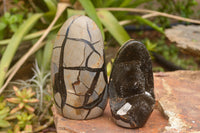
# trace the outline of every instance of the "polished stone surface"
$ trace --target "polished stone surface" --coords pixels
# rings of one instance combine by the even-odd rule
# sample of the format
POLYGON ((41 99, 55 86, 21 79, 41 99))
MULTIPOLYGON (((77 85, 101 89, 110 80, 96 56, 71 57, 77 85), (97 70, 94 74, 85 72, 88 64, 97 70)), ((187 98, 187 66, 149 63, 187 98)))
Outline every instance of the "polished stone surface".
POLYGON ((133 40, 129 40, 120 48, 115 59, 109 81, 108 89, 110 101, 111 110, 113 117, 113 119, 117 125, 124 127, 131 128, 136 128, 144 126, 150 115, 153 110, 155 102, 154 89, 153 76, 151 60, 150 56, 144 44, 133 40))
POLYGON ((107 78, 106 71, 104 63, 104 48, 103 39, 100 31, 94 21, 87 17, 83 16, 76 15, 69 18, 63 25, 60 29, 57 35, 54 46, 53 50, 51 66, 51 78, 52 82, 55 105, 59 113, 63 115, 64 117, 72 119, 91 119, 100 116, 103 112, 107 103, 107 93, 106 89, 107 83, 107 78))

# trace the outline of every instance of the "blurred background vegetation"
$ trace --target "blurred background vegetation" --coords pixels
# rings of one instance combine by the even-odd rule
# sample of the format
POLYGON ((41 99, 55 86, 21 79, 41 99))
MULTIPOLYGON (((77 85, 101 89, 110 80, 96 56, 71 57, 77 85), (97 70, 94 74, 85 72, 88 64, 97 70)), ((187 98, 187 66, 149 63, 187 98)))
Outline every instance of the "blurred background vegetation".
POLYGON ((117 51, 121 45, 129 39, 132 38, 145 44, 151 55, 152 59, 154 72, 180 70, 180 69, 199 70, 199 58, 184 54, 172 43, 165 37, 164 30, 178 24, 190 25, 194 23, 186 21, 182 21, 168 17, 145 11, 147 9, 151 11, 156 11, 174 15, 198 20, 200 16, 200 9, 198 5, 199 0, 112 0, 64 0, 59 2, 55 0, 1 0, 0 5, 0 91, 0 132, 17 132, 26 131, 30 132, 47 131, 55 131, 51 109, 52 103, 52 93, 50 85, 50 66, 52 49, 57 32, 64 22, 71 16, 76 14, 89 16, 96 22, 100 29, 104 38, 108 76, 112 67, 113 60, 117 51), (67 8, 64 8, 55 24, 50 25, 53 21, 60 7, 63 3, 67 4, 67 8), (25 54, 29 55, 21 64, 19 63, 25 54), (146 9, 132 11, 128 9, 146 9), (116 11, 111 11, 106 8, 112 8, 116 11), (27 52, 32 48, 31 54, 27 52), (48 28, 51 32, 46 32, 48 28), (12 78, 14 82, 9 82, 12 78), (48 33, 45 37, 44 33, 48 33), (40 36, 44 36, 42 40, 40 36), (5 81, 9 81, 4 85, 5 81))

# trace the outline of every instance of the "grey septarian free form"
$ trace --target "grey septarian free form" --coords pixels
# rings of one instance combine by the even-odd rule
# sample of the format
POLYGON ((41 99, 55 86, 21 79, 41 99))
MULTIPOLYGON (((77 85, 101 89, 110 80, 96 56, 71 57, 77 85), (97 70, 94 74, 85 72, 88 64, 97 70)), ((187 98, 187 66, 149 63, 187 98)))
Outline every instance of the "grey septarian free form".
POLYGON ((59 113, 63 115, 64 117, 72 119, 91 119, 100 116, 105 108, 107 101, 107 78, 105 66, 104 55, 104 46, 102 36, 100 31, 94 21, 89 18, 85 16, 80 16, 76 15, 69 18, 63 25, 60 29, 58 33, 56 38, 52 56, 51 73, 51 78, 52 82, 55 105, 59 113))
POLYGON ((153 110, 155 102, 154 89, 152 66, 150 56, 148 52, 143 44, 136 41, 130 40, 124 44, 120 49, 115 59, 112 70, 109 82, 108 89, 109 96, 110 100, 111 114, 112 112, 113 119, 117 125, 128 128, 133 128, 142 127, 146 122, 150 115, 153 110))

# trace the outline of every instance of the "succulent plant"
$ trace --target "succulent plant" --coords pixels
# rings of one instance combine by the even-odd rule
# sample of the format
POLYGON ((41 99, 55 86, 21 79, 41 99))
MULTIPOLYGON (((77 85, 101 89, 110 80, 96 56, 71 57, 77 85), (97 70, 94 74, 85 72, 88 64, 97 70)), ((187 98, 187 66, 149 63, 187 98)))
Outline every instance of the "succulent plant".
POLYGON ((15 93, 16 97, 8 98, 6 100, 11 103, 18 104, 18 106, 14 108, 10 111, 10 115, 11 114, 15 113, 20 110, 25 109, 29 112, 31 113, 34 112, 35 109, 29 105, 31 104, 29 103, 34 103, 39 102, 39 100, 35 98, 31 98, 35 95, 35 92, 32 91, 32 88, 26 89, 27 88, 23 88, 21 91, 15 86, 14 85, 13 89, 15 93))
POLYGON ((8 107, 6 107, 6 101, 4 100, 5 101, 0 101, 0 128, 5 128, 10 126, 10 124, 6 119, 6 118, 9 114, 10 108, 8 107))
POLYGON ((31 120, 35 115, 34 114, 30 114, 30 115, 26 112, 22 112, 22 113, 17 115, 17 119, 18 121, 17 125, 19 125, 19 127, 24 129, 28 124, 30 127, 31 124, 31 120))

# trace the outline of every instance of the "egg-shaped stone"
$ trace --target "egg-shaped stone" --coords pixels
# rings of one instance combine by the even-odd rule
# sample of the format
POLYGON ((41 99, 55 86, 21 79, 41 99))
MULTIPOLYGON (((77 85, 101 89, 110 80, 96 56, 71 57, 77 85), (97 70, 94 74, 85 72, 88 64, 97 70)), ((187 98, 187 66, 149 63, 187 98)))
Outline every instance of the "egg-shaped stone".
POLYGON ((150 115, 153 110, 155 102, 154 89, 152 66, 150 56, 147 50, 143 44, 137 41, 129 40, 121 47, 115 59, 109 82, 108 89, 109 96, 110 100, 111 114, 112 112, 113 119, 117 125, 128 128, 133 128, 142 127, 146 122, 150 115))
POLYGON ((63 25, 60 29, 57 35, 54 46, 52 55, 51 70, 51 76, 55 105, 59 113, 65 117, 71 119, 91 119, 100 116, 103 112, 107 103, 107 76, 105 67, 104 50, 103 38, 99 29, 93 20, 85 16, 76 15, 69 18, 63 25))

